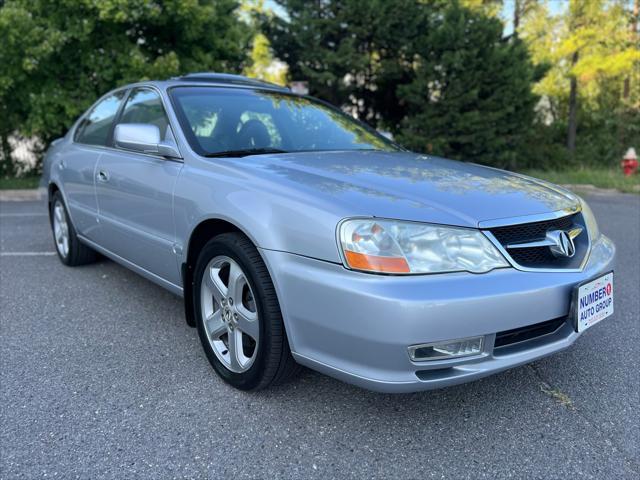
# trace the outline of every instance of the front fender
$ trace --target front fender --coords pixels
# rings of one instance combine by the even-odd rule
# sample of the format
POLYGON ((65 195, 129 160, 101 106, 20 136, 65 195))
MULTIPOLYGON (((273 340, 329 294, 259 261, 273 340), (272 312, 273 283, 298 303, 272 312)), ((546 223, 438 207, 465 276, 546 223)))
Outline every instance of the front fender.
POLYGON ((188 242, 191 234, 198 224, 207 219, 219 219, 233 224, 249 238, 258 248, 293 253, 336 263, 341 263, 335 237, 335 229, 341 217, 319 201, 313 203, 290 188, 269 182, 262 182, 251 175, 226 167, 223 163, 201 166, 196 160, 195 165, 185 165, 176 186, 174 196, 174 215, 177 241, 182 252, 182 262, 186 261, 188 242))

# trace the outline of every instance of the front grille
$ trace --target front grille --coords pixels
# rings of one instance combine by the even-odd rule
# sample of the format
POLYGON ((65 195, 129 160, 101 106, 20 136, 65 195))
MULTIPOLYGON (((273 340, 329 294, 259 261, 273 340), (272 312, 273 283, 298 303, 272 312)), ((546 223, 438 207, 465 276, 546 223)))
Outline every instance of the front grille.
POLYGON ((544 239, 547 231, 552 230, 567 230, 571 228, 574 223, 574 218, 577 214, 546 221, 523 224, 494 228, 491 232, 501 244, 506 245, 510 244, 536 240, 540 240, 544 239))
POLYGON ((534 339, 557 331, 565 322, 568 317, 562 317, 536 324, 497 333, 495 339, 494 348, 498 348, 507 346, 525 341, 534 339))
POLYGON ((519 249, 511 249, 509 252, 514 261, 521 265, 531 265, 546 264, 554 261, 555 259, 548 248, 523 248, 519 249))
POLYGON ((588 235, 582 219, 581 213, 576 213, 564 217, 543 221, 494 228, 490 230, 494 237, 505 249, 515 263, 525 268, 548 268, 557 269, 578 268, 588 251, 589 246, 588 235), (520 248, 508 248, 509 245, 541 241, 545 239, 548 231, 557 230, 567 231, 579 225, 584 230, 573 240, 577 251, 572 258, 554 256, 548 246, 520 248))

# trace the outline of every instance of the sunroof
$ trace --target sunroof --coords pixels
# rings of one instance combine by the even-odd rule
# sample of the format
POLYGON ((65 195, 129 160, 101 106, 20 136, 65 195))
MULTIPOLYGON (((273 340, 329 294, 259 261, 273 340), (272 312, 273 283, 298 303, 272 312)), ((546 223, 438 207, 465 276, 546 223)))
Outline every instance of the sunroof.
POLYGON ((199 73, 193 73, 182 76, 178 78, 179 80, 203 82, 220 83, 242 85, 275 88, 282 90, 289 90, 288 88, 268 82, 263 81, 256 79, 252 79, 245 76, 221 73, 209 72, 201 72, 199 73))

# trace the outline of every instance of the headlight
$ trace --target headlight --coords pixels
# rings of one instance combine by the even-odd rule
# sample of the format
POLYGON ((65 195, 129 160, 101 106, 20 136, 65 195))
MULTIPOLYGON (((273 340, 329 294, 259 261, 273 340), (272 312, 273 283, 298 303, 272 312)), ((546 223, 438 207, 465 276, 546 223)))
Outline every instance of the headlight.
POLYGON ((412 222, 375 219, 350 219, 342 222, 339 227, 339 238, 346 267, 356 270, 397 274, 420 274, 465 271, 476 273, 484 273, 496 268, 507 267, 508 263, 486 237, 478 229, 450 227, 412 222))
POLYGON ((580 198, 581 205, 582 209, 582 216, 586 226, 590 240, 593 242, 598 238, 600 234, 598 226, 594 215, 592 211, 588 205, 584 200, 580 198))

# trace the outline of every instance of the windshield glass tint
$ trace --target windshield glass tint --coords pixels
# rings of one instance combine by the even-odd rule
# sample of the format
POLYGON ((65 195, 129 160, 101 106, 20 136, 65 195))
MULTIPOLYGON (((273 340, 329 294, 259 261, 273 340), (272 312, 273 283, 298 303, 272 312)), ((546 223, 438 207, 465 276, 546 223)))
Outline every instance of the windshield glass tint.
POLYGON ((283 93, 216 87, 177 87, 169 90, 182 126, 194 150, 203 155, 229 151, 259 149, 278 149, 288 152, 334 150, 397 150, 393 143, 341 112, 313 100, 283 93))

